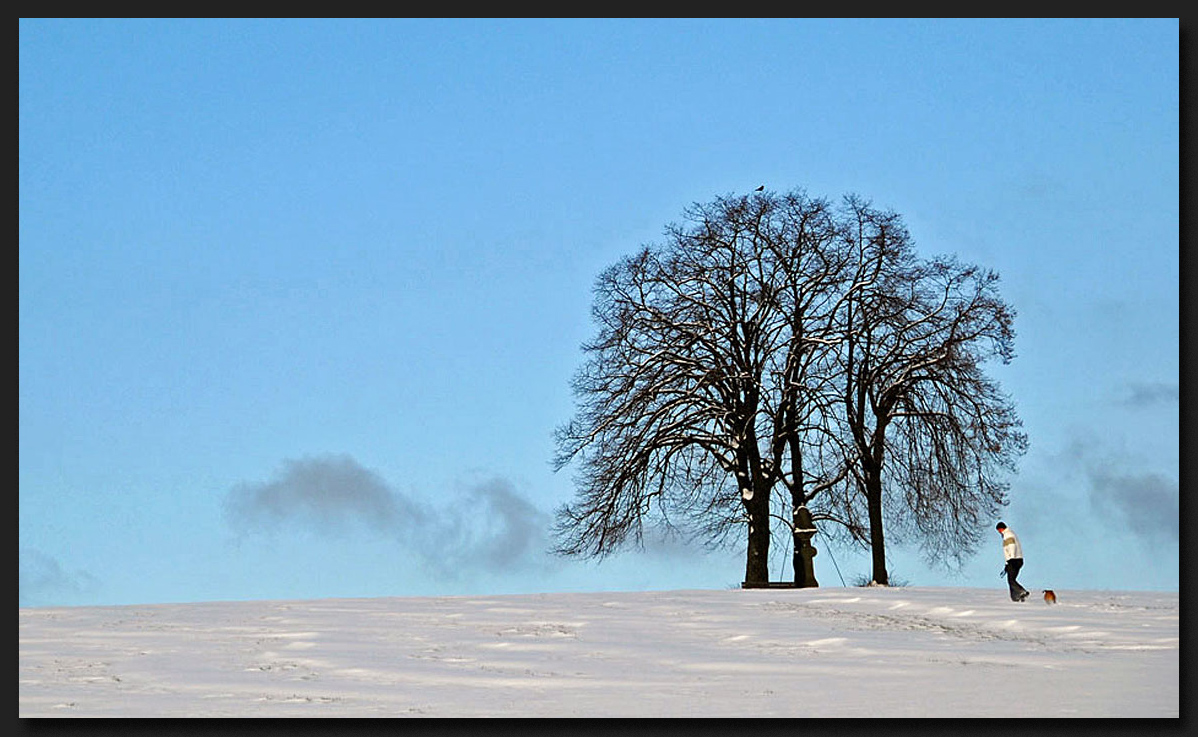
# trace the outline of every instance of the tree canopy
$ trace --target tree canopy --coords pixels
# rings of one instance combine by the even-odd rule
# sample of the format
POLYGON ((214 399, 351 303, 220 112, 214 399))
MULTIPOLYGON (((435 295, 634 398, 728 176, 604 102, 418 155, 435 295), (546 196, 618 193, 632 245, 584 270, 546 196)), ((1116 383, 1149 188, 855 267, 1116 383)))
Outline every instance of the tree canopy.
POLYGON ((997 294, 998 275, 946 258, 920 259, 899 216, 849 195, 838 206, 798 191, 723 197, 687 208, 683 222, 666 227, 664 242, 645 246, 604 271, 596 282, 592 312, 598 334, 582 347, 586 358, 573 383, 577 412, 556 434, 555 468, 575 467, 576 497, 556 511, 557 552, 568 555, 601 556, 642 540, 646 524, 701 535, 712 545, 746 539, 746 583, 767 581, 771 519, 781 520, 797 537, 801 509, 816 523, 874 551, 874 580, 886 584, 883 513, 918 540, 934 561, 965 554, 978 542, 981 522, 1006 502, 1003 476, 1027 446, 1013 405, 984 371, 987 360, 1013 358, 1013 312, 997 294), (771 513, 771 501, 790 510, 790 515, 771 513))

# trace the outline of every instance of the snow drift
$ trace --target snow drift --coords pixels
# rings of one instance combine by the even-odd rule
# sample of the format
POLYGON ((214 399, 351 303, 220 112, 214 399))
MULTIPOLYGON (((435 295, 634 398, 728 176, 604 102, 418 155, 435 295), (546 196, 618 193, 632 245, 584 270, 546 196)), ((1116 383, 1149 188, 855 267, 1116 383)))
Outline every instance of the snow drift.
POLYGON ((1056 591, 1059 603, 1008 601, 1005 588, 986 589, 906 587, 672 591, 197 603, 132 606, 19 609, 19 717, 215 717, 219 716, 616 717, 1058 716, 1179 717, 1179 595, 1175 592, 1056 591))

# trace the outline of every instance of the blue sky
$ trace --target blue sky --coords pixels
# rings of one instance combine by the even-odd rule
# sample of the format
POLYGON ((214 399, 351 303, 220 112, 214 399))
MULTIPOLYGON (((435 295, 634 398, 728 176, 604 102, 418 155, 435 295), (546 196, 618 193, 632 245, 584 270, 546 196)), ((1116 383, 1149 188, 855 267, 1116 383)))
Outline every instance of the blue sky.
MULTIPOLYGON (((660 236, 688 205, 764 186, 836 199, 853 192, 902 214, 922 254, 951 253, 1002 274, 1002 294, 1017 312, 1016 360, 990 369, 1015 401, 1031 440, 1002 517, 1022 537, 1028 588, 1179 589, 1179 24, 1177 20, 26 20, 19 21, 19 537, 21 605, 80 605, 246 599, 733 587, 743 578, 743 550, 711 552, 666 540, 598 563, 544 556, 546 522, 572 494, 570 471, 552 472, 553 430, 574 412, 570 383, 591 333, 591 286, 602 269, 660 236)), ((891 574, 914 585, 1003 586, 998 535, 956 576, 923 565, 915 549, 890 549, 891 574)), ((869 572, 867 553, 824 546, 815 560, 817 579, 833 586, 869 572)), ((785 554, 771 568, 788 578, 785 554)))

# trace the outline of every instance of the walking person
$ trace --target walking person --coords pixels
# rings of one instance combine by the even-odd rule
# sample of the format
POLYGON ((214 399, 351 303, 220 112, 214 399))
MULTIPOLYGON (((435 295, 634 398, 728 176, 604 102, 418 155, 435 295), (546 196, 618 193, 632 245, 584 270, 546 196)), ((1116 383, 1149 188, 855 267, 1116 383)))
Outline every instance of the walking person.
POLYGON ((1017 582, 1017 576, 1023 564, 1023 556, 1021 546, 1017 537, 1001 520, 996 526, 997 531, 1001 534, 1005 565, 1003 573, 1007 578, 1012 601, 1022 602, 1029 596, 1029 592, 1017 582))

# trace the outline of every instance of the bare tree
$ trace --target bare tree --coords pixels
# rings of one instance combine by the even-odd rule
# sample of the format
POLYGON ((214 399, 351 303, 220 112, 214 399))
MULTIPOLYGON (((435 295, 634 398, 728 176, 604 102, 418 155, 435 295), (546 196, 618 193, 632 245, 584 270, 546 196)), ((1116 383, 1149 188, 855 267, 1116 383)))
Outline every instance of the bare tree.
POLYGON ((1026 450, 1027 440, 1011 400, 984 374, 984 364, 995 357, 1005 363, 1013 358, 1013 311, 997 294, 998 275, 943 258, 926 261, 917 259, 902 220, 892 212, 880 212, 856 198, 848 198, 849 236, 859 257, 845 307, 846 340, 842 350, 844 416, 857 454, 852 480, 861 496, 846 510, 847 517, 860 519, 860 501, 864 501, 875 582, 887 585, 884 519, 889 518, 918 536, 930 562, 960 561, 978 543, 982 518, 990 518, 1007 501, 1002 472, 1013 470, 1016 458, 1026 450))
POLYGON ((597 280, 593 312, 599 335, 583 347, 587 357, 573 383, 578 406, 573 420, 558 429, 555 468, 576 467, 576 497, 557 511, 555 533, 560 554, 601 557, 628 543, 640 544, 646 524, 698 533, 717 545, 746 531, 746 583, 767 582, 771 516, 783 521, 793 535, 795 583, 816 586, 810 562, 813 527, 821 523, 873 551, 875 581, 887 584, 883 514, 920 540, 930 557, 958 556, 976 544, 979 520, 1006 501, 999 471, 1008 470, 1027 445, 1012 405, 981 369, 989 358, 1011 359, 1013 313, 997 295, 997 276, 947 259, 919 260, 901 219, 850 196, 840 209, 798 191, 782 196, 762 192, 695 205, 686 210, 684 224, 667 227, 665 244, 646 247, 608 269, 597 280))
POLYGON ((843 434, 830 430, 837 426, 835 385, 836 351, 845 339, 839 315, 846 296, 844 288, 854 254, 846 246, 834 210, 825 199, 809 199, 803 192, 792 192, 784 197, 769 244, 782 271, 777 293, 780 310, 787 319, 785 348, 776 356, 774 389, 777 396, 776 414, 779 430, 774 436, 773 461, 782 470, 779 479, 787 495, 785 506, 790 512, 782 519, 791 532, 795 583, 799 586, 817 585, 809 562, 804 562, 804 554, 814 554, 809 542, 817 521, 828 520, 843 523, 833 511, 837 506, 823 496, 848 474, 854 455, 853 447, 842 444, 843 434))
MULTIPOLYGON (((815 301, 795 285, 806 267, 805 239, 831 241, 825 203, 796 194, 781 198, 768 193, 726 198, 688 209, 686 223, 668 228, 666 246, 645 249, 606 271, 599 279, 593 313, 600 327, 599 338, 583 347, 589 358, 573 384, 581 405, 573 421, 558 430, 557 469, 575 460, 579 465, 577 499, 558 510, 559 553, 602 556, 631 537, 638 542, 647 518, 669 525, 679 517, 717 542, 742 523, 747 523, 746 583, 768 581, 771 493, 785 474, 785 456, 797 422, 803 357, 791 357, 797 347, 809 345, 793 328, 815 301)), ((833 268, 821 266, 817 271, 830 280, 833 268)))

